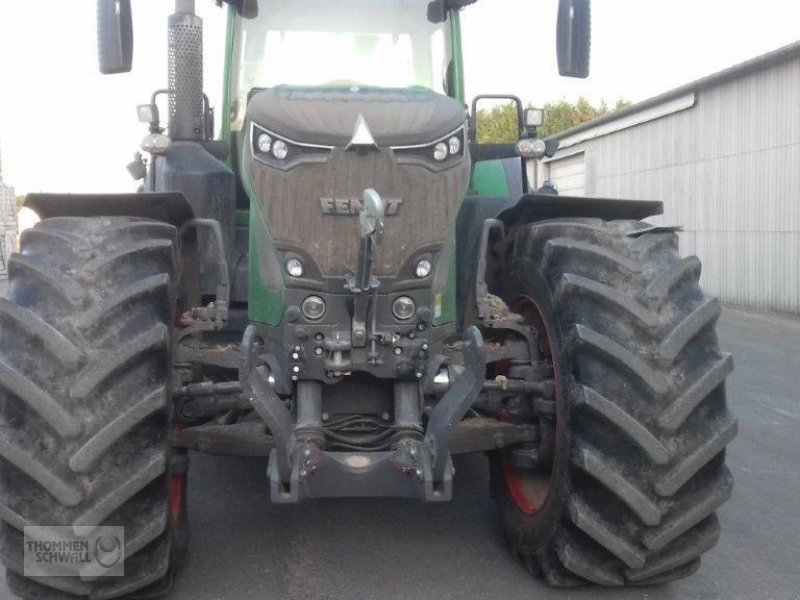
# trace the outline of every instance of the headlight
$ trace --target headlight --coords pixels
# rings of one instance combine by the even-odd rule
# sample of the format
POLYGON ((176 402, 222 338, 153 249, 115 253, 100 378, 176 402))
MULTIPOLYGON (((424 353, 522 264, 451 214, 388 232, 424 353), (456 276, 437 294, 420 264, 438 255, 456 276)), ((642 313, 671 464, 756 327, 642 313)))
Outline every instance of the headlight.
POLYGON ((258 134, 257 143, 259 151, 266 154, 270 152, 272 145, 272 139, 269 135, 265 133, 258 134))
POLYGON ((536 128, 542 125, 544 121, 545 114, 544 113, 544 109, 538 108, 529 108, 524 111, 524 119, 526 128, 531 129, 536 128))
POLYGON ((318 296, 309 296, 302 301, 301 310, 305 317, 310 320, 319 320, 325 315, 326 309, 326 305, 323 299, 318 296))
POLYGON ((462 144, 460 138, 456 136, 452 136, 448 141, 449 149, 451 155, 456 155, 460 152, 462 144))
POLYGON ((418 262, 415 271, 416 276, 421 279, 426 278, 430 273, 432 269, 432 265, 429 259, 423 259, 418 262))
POLYGON ((298 278, 302 276, 304 271, 302 262, 298 259, 294 258, 290 258, 286 263, 286 271, 291 277, 298 278))
POLYGON ((416 306, 414 300, 407 296, 399 296, 394 302, 392 308, 392 312, 397 319, 403 321, 411 319, 416 314, 416 306))
POLYGON ((424 166, 434 171, 440 171, 450 167, 460 162, 466 154, 465 141, 466 128, 463 126, 455 131, 437 140, 422 145, 392 147, 397 162, 401 164, 415 164, 424 166))
POLYGON ((334 147, 328 146, 299 143, 283 137, 255 123, 251 123, 251 149, 253 157, 259 161, 272 167, 284 170, 289 170, 302 163, 326 163, 334 147))
POLYGON ((288 156, 289 150, 287 145, 284 141, 280 140, 276 140, 272 147, 272 153, 276 158, 280 160, 284 160, 288 156))
POLYGON ((517 152, 522 158, 531 159, 540 159, 545 156, 547 150, 546 143, 540 139, 522 139, 517 144, 517 152))

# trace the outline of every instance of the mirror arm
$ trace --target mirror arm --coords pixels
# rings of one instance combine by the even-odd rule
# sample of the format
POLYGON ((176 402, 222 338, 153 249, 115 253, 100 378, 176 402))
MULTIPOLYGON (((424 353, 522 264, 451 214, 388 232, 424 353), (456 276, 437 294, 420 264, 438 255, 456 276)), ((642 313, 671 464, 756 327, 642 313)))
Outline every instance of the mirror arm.
POLYGON ((470 152, 473 162, 478 162, 482 161, 512 158, 519 158, 520 154, 517 148, 517 144, 477 144, 473 143, 470 147, 470 152))

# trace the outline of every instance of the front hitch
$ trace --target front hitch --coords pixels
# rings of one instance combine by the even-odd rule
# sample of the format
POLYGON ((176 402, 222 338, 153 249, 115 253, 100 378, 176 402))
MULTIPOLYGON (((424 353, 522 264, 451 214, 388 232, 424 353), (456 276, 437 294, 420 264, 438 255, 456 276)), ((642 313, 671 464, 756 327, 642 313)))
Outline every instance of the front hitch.
POLYGON ((243 391, 249 403, 269 428, 274 446, 270 452, 268 472, 273 503, 294 503, 304 498, 319 497, 415 497, 427 501, 446 501, 451 499, 453 471, 451 454, 463 444, 458 428, 466 413, 477 399, 484 385, 485 351, 480 331, 474 326, 468 330, 464 346, 464 366, 458 369, 458 377, 433 410, 423 439, 415 432, 417 419, 407 414, 407 428, 399 435, 393 450, 365 452, 329 452, 324 450, 324 440, 316 436, 318 423, 308 406, 296 423, 288 404, 275 393, 269 378, 269 369, 263 362, 262 347, 258 341, 254 326, 249 326, 244 336, 240 379, 243 391))
MULTIPOLYGON (((450 461, 450 451, 456 429, 468 410, 477 399, 483 387, 485 379, 485 350, 481 333, 477 327, 471 326, 468 330, 463 353, 464 367, 454 385, 450 388, 436 405, 429 419, 425 440, 434 458, 432 467, 434 482, 447 484, 448 470, 452 472, 452 465, 450 461)), ((446 491, 448 496, 452 493, 448 484, 446 491)))

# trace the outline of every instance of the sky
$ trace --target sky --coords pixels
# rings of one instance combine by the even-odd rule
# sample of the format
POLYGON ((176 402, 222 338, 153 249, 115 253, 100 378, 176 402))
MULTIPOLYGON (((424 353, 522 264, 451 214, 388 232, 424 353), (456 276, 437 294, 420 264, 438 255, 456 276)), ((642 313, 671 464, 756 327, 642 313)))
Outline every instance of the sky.
MULTIPOLYGON (((128 74, 102 77, 96 67, 95 0, 0 0, 0 143, 4 181, 16 187, 18 192, 127 192, 136 188, 125 169, 147 131, 136 119, 135 105, 148 102, 151 92, 166 85, 166 17, 174 9, 171 0, 132 0, 135 32, 134 72, 128 74)), ((465 54, 468 97, 481 93, 514 93, 536 105, 563 98, 574 101, 581 94, 596 102, 603 98, 612 104, 621 98, 637 102, 800 39, 800 1, 788 0, 593 0, 592 75, 584 81, 558 77, 555 53, 555 24, 557 0, 481 0, 463 11, 465 54)), ((205 26, 206 90, 214 105, 220 106, 224 13, 210 0, 196 0, 205 26)))

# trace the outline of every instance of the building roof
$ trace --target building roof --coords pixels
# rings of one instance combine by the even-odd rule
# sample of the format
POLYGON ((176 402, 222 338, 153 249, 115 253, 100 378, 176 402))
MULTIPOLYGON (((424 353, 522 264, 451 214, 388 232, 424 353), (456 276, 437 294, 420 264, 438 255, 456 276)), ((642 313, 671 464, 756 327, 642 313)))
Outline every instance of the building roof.
POLYGON ((562 139, 585 131, 606 123, 609 123, 692 93, 743 77, 748 74, 774 66, 800 56, 800 39, 798 41, 704 77, 651 98, 631 105, 621 110, 609 113, 591 121, 586 122, 560 132, 550 137, 556 139, 562 139))

